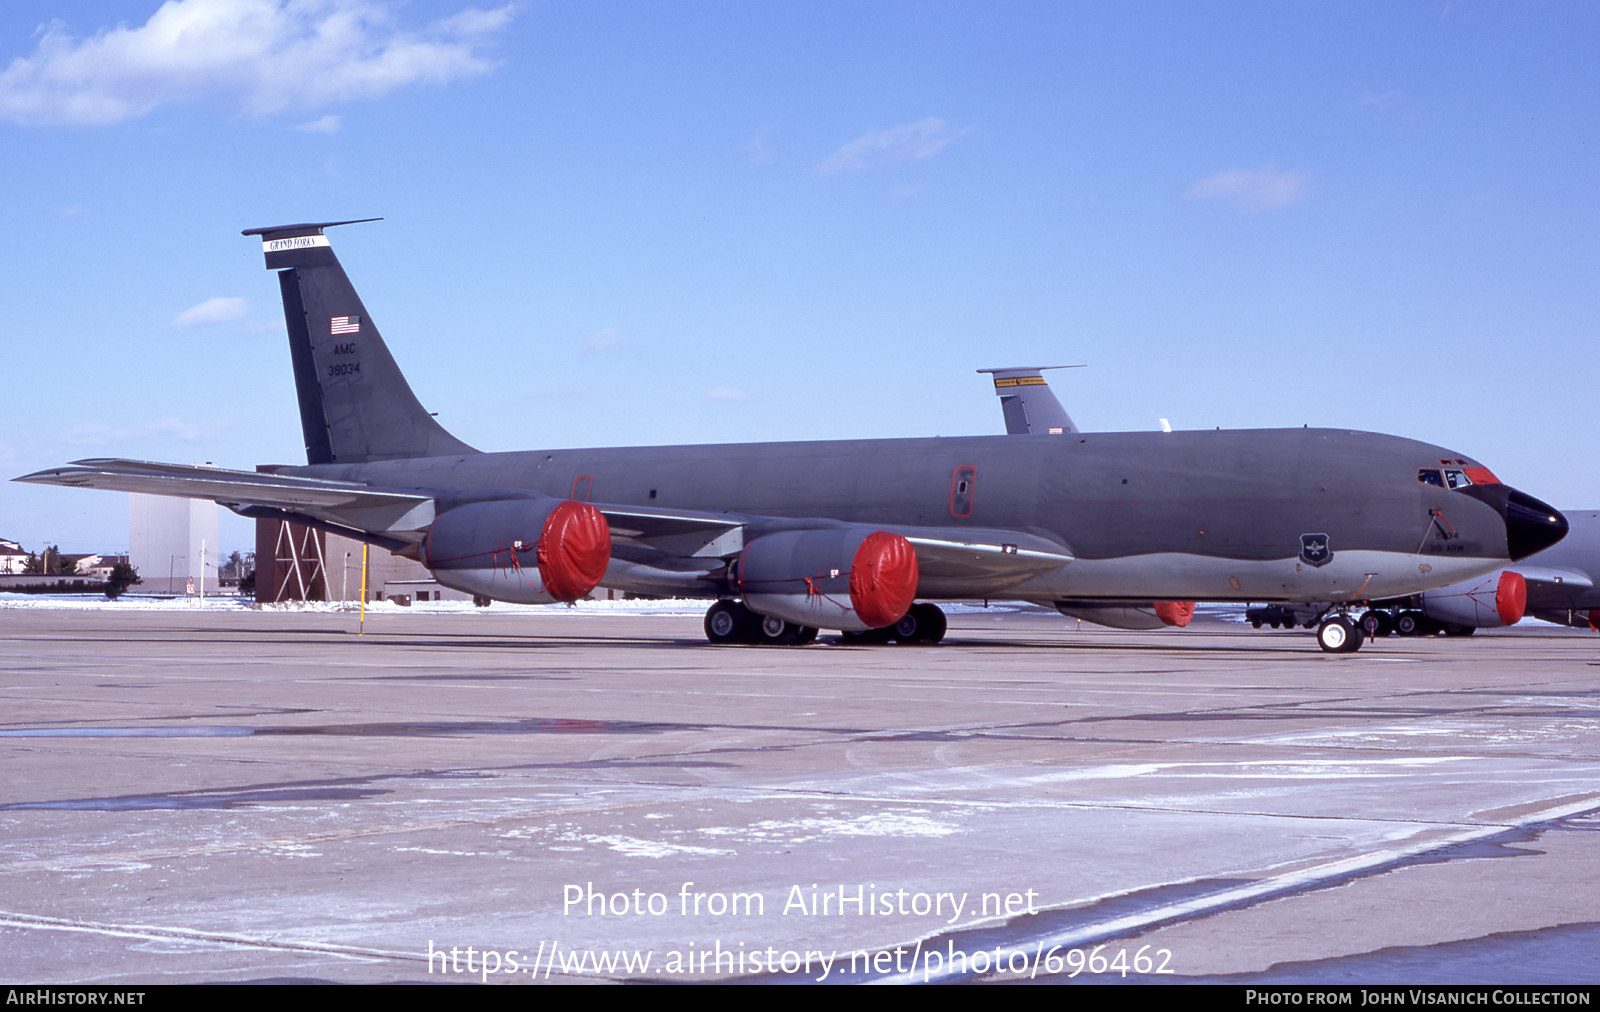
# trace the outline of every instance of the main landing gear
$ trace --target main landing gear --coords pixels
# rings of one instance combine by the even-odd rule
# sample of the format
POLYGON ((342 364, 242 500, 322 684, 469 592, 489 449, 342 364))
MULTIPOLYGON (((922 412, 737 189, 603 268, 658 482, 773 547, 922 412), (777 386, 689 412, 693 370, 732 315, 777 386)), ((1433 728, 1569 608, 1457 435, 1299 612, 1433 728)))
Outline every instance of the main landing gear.
POLYGON ((813 641, 819 631, 815 628, 802 626, 776 618, 757 615, 738 601, 720 600, 709 608, 703 623, 707 639, 714 644, 787 645, 802 645, 813 641))
MULTIPOLYGON (((768 645, 778 646, 803 645, 816 640, 819 629, 799 625, 774 617, 757 615, 740 602, 720 599, 708 609, 704 621, 705 634, 709 642, 717 644, 768 645)), ((914 604, 905 616, 892 627, 857 633, 843 632, 841 642, 848 644, 937 644, 943 637, 947 627, 944 612, 933 604, 914 604)))
POLYGON ((892 626, 861 632, 841 632, 841 642, 848 645, 865 645, 886 644, 892 642, 902 645, 935 645, 941 641, 947 631, 947 620, 942 610, 934 605, 925 603, 913 604, 904 617, 892 626))

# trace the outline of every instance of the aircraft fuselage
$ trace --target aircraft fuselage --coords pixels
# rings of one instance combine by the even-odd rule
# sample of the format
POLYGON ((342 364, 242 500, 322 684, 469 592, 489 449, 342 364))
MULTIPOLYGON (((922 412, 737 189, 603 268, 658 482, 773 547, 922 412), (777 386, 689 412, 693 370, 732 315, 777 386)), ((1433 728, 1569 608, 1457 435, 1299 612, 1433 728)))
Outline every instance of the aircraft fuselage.
MULTIPOLYGON (((289 473, 424 490, 450 503, 526 492, 647 507, 855 524, 1019 530, 1038 535, 1068 548, 1077 560, 1055 573, 1033 578, 1005 595, 1024 599, 1193 597, 1208 600, 1354 600, 1440 585, 1494 569, 1510 558, 1506 520, 1493 506, 1461 492, 1419 482, 1418 471, 1447 461, 1476 466, 1448 449, 1394 436, 1327 428, 866 440, 578 449, 471 454, 286 469, 289 473)), ((625 589, 629 588, 623 567, 604 584, 625 589)), ((746 538, 761 536, 759 520, 746 538)))

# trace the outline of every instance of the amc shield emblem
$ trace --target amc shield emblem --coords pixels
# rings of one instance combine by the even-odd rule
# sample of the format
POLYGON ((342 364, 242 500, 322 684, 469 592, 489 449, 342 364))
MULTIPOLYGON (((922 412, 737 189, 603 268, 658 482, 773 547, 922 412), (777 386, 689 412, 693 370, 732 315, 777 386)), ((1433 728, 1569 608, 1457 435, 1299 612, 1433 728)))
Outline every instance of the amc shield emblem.
POLYGON ((1330 549, 1328 535, 1320 533, 1316 534, 1302 534, 1301 539, 1301 548, 1299 557, 1301 561, 1314 567, 1320 567, 1331 561, 1333 554, 1330 549))

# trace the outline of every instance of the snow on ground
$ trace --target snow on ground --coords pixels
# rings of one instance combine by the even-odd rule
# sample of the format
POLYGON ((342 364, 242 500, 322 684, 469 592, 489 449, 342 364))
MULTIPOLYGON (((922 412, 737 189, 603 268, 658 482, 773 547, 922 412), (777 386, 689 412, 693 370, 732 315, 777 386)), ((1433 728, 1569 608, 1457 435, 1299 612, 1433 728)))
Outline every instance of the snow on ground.
MULTIPOLYGON (((210 596, 206 598, 145 596, 129 593, 114 601, 100 595, 78 594, 41 595, 0 592, 0 609, 100 610, 184 612, 273 611, 335 613, 357 613, 359 602, 291 602, 263 605, 246 598, 229 595, 210 596)), ((702 616, 710 603, 703 599, 667 599, 659 600, 600 600, 563 604, 528 605, 496 602, 482 609, 467 601, 416 602, 406 607, 387 601, 367 603, 368 613, 383 614, 417 613, 430 614, 492 614, 514 611, 534 614, 702 616)), ((941 602, 940 607, 948 614, 983 613, 1010 613, 1034 607, 1014 602, 996 602, 986 608, 982 603, 941 602)))

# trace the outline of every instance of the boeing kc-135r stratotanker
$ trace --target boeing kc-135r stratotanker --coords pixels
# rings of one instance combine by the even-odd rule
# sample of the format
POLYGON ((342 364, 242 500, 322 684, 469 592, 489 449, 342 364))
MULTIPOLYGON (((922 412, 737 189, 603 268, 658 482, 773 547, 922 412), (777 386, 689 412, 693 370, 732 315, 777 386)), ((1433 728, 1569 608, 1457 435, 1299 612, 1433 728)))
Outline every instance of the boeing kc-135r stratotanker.
POLYGON ((1324 651, 1353 652, 1364 638, 1346 608, 1460 582, 1545 549, 1566 534, 1566 520, 1548 505, 1501 483, 1483 465, 1453 450, 1388 435, 1325 429, 1093 433, 1072 431, 1022 436, 861 440, 481 453, 452 436, 419 404, 329 245, 326 222, 253 229, 281 288, 308 463, 268 474, 114 459, 83 460, 17 480, 209 499, 250 517, 279 518, 343 534, 422 561, 443 585, 507 602, 575 601, 599 586, 651 594, 710 598, 705 633, 713 643, 802 643, 831 628, 856 641, 938 642, 946 626, 935 599, 1013 599, 1071 609, 1179 601, 1334 602, 1317 635, 1324 651), (1418 479, 1439 471, 1452 476, 1447 486, 1418 479))

